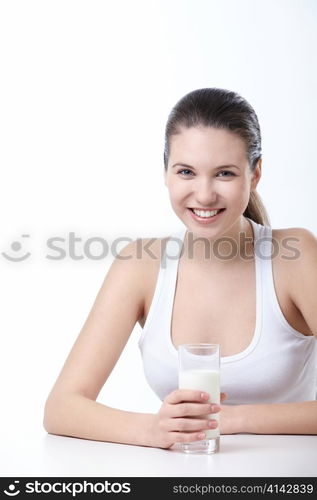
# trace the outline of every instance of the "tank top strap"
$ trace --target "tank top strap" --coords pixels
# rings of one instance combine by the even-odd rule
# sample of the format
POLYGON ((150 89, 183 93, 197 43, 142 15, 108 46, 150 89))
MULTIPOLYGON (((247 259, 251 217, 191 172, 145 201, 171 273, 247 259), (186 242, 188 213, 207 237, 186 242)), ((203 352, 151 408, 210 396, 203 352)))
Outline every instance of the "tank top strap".
POLYGON ((256 223, 257 235, 256 254, 256 258, 261 268, 261 276, 262 292, 265 297, 266 301, 270 297, 271 299, 275 297, 275 291, 272 268, 272 258, 274 258, 275 249, 272 238, 272 228, 268 226, 264 226, 256 223))
POLYGON ((221 365, 227 365, 247 357, 257 346, 261 340, 262 334, 263 312, 263 283, 262 279, 263 275, 263 264, 260 256, 261 252, 262 228, 264 227, 248 218, 251 225, 254 237, 254 254, 255 276, 256 311, 256 322, 252 340, 245 350, 231 356, 221 357, 221 365))
POLYGON ((176 286, 177 275, 178 271, 179 261, 182 251, 183 247, 183 243, 186 231, 186 228, 181 230, 173 233, 169 238, 166 244, 165 251, 162 253, 160 267, 160 274, 162 274, 161 284, 164 289, 166 295, 165 300, 167 304, 173 303, 176 286))
MULTIPOLYGON (((272 235, 272 227, 263 225, 251 221, 253 227, 256 232, 256 239, 255 252, 256 266, 258 270, 258 277, 257 284, 261 283, 261 289, 260 291, 257 285, 257 293, 260 298, 261 294, 261 312, 262 321, 261 330, 265 331, 265 335, 263 339, 264 344, 272 341, 276 342, 276 326, 274 326, 274 318, 279 319, 283 316, 280 310, 274 284, 272 262, 276 250, 272 235)), ((282 320, 283 325, 289 327, 284 317, 282 320)), ((260 310, 257 308, 257 315, 260 310)))
POLYGON ((174 298, 179 260, 183 246, 183 242, 186 231, 186 228, 171 234, 166 243, 165 248, 161 255, 160 266, 158 273, 155 289, 151 304, 143 329, 141 336, 138 343, 141 345, 153 321, 155 322, 155 318, 159 318, 160 323, 162 328, 167 325, 169 320, 168 313, 173 303, 174 298))
POLYGON ((263 293, 265 297, 264 307, 265 309, 265 316, 268 318, 276 318, 281 326, 288 331, 302 339, 305 338, 302 334, 291 326, 286 319, 280 307, 275 287, 273 269, 273 260, 278 257, 282 250, 278 241, 273 236, 272 228, 268 226, 259 226, 261 229, 260 245, 258 251, 258 257, 261 261, 262 271, 263 269, 262 275, 263 293))
POLYGON ((164 252, 162 252, 161 261, 161 268, 170 270, 168 272, 173 272, 177 274, 178 262, 182 252, 184 239, 186 231, 186 228, 182 229, 182 230, 175 232, 169 236, 164 252))

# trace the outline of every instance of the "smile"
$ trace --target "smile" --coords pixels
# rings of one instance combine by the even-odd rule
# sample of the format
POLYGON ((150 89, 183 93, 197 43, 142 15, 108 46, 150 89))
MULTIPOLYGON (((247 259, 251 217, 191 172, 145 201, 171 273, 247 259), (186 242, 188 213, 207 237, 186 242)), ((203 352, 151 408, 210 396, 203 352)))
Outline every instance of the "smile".
POLYGON ((198 209, 191 208, 191 209, 197 216, 205 218, 210 217, 212 217, 218 214, 222 209, 216 209, 211 211, 198 209))
POLYGON ((191 208, 188 208, 193 219, 198 222, 202 224, 206 224, 211 222, 215 222, 221 215, 225 210, 225 208, 218 209, 212 210, 203 210, 191 208))

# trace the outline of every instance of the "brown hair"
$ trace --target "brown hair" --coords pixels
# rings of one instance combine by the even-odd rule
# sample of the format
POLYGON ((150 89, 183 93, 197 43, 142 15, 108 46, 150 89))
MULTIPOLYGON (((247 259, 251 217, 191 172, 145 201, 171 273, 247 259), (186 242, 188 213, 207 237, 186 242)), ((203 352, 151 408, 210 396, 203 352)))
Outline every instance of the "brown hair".
MULTIPOLYGON (((245 99, 235 92, 224 89, 216 88, 205 88, 195 90, 187 94, 176 103, 169 115, 165 131, 164 164, 165 170, 167 170, 168 161, 170 150, 170 137, 181 132, 182 127, 188 128, 201 125, 223 129, 227 129, 232 132, 240 136, 244 141, 246 145, 248 158, 251 171, 255 169, 258 161, 261 157, 261 135, 260 128, 257 116, 253 108, 245 99)), ((257 192, 251 191, 248 205, 243 215, 262 225, 266 225, 270 226, 269 218, 260 196, 257 192)))

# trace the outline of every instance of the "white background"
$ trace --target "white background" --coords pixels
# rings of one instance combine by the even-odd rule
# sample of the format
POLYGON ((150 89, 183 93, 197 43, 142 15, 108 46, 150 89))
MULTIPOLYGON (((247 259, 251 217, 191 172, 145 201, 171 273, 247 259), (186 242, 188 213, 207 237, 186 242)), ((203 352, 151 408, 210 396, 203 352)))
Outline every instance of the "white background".
MULTIPOLYGON (((113 257, 93 261, 84 254, 84 243, 91 237, 105 238, 110 244, 117 237, 161 237, 181 228, 182 224, 172 212, 163 178, 164 127, 170 110, 183 95, 197 88, 215 86, 237 91, 254 106, 260 122, 263 141, 263 173, 258 190, 268 210, 273 227, 305 227, 316 234, 316 149, 317 78, 316 67, 317 10, 315 0, 134 0, 108 1, 86 0, 0 0, 0 98, 1 230, 0 251, 16 258, 30 252, 30 258, 15 263, 0 255, 1 286, 1 417, 2 449, 10 448, 14 462, 13 436, 18 430, 25 435, 25 443, 32 436, 45 435, 42 420, 45 400, 87 316, 113 257), (66 256, 63 260, 48 260, 47 239, 53 237, 62 237, 66 256), (76 254, 84 257, 80 260, 71 259, 67 251, 70 232, 77 236, 76 254), (19 252, 10 246, 15 242, 23 244, 19 252)), ((137 325, 120 359, 98 399, 108 405, 136 411, 156 411, 160 403, 145 382, 137 343, 141 330, 137 325)), ((89 248, 92 254, 99 255, 102 248, 96 243, 89 248)))

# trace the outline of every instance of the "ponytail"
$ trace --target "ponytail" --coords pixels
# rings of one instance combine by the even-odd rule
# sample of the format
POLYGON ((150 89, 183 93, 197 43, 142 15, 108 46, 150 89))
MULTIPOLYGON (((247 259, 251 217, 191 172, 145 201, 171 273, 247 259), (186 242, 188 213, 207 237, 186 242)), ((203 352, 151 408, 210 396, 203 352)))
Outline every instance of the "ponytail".
POLYGON ((248 218, 259 224, 266 226, 270 226, 270 223, 268 215, 260 196, 256 191, 251 191, 248 205, 243 215, 248 218))

